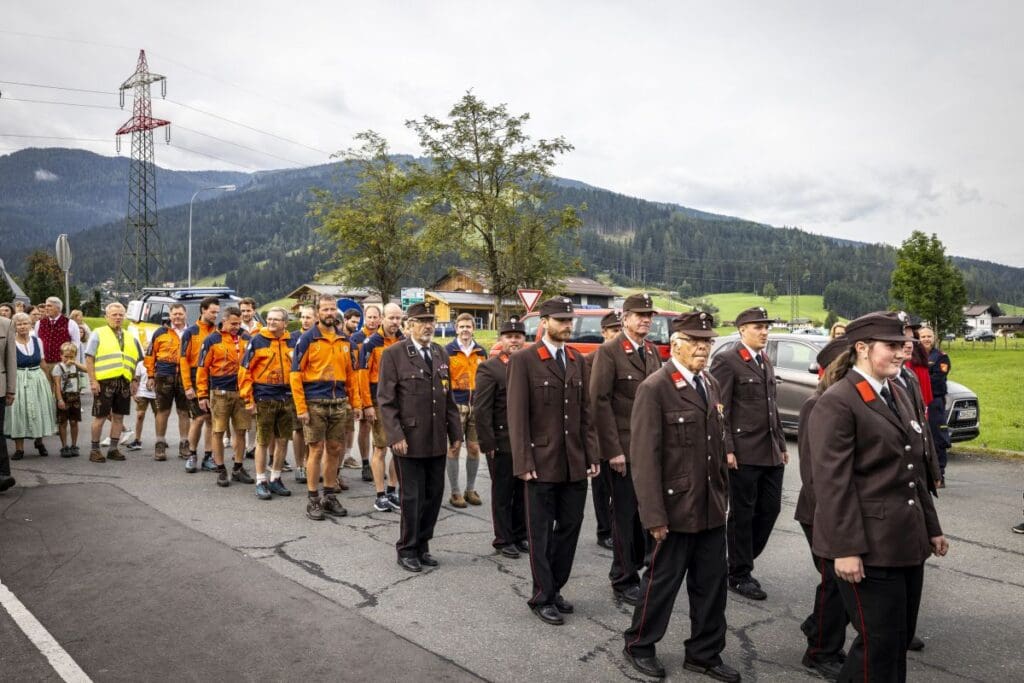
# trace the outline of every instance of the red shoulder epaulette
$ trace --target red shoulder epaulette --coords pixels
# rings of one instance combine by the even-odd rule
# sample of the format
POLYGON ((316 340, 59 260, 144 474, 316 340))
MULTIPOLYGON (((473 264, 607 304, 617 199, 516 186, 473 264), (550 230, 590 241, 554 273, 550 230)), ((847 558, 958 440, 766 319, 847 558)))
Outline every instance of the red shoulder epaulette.
POLYGON ((536 345, 538 356, 543 360, 550 360, 551 356, 545 344, 541 343, 536 345))
POLYGON ((634 353, 634 349, 632 343, 627 339, 623 339, 622 343, 622 347, 624 351, 627 355, 634 353))
POLYGON ((862 399, 865 403, 869 403, 876 399, 876 394, 868 381, 863 380, 855 385, 862 399))
POLYGON ((748 350, 742 345, 739 349, 739 354, 745 362, 749 362, 752 358, 752 357, 748 350))

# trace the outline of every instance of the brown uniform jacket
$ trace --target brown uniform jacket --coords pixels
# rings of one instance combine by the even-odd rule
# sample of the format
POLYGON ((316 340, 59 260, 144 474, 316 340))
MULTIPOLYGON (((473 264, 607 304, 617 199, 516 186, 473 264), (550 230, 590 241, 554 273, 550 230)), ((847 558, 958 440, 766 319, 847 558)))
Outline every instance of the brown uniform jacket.
POLYGON ((509 354, 502 352, 497 356, 493 357, 479 365, 476 372, 475 385, 476 389, 473 395, 473 413, 475 418, 479 445, 484 454, 496 451, 503 453, 511 453, 511 445, 508 432, 507 401, 507 366, 509 354))
POLYGON ((0 387, 6 394, 15 395, 17 382, 16 372, 17 366, 15 334, 14 325, 6 318, 0 318, 0 387))
POLYGON ((782 464, 782 454, 786 449, 785 437, 777 407, 775 374, 767 355, 762 352, 764 371, 760 370, 755 359, 742 344, 737 343, 735 348, 729 349, 715 356, 710 373, 717 379, 721 389, 726 420, 728 427, 725 446, 728 453, 734 453, 740 465, 770 466, 782 464))
POLYGON ((431 343, 432 372, 411 339, 404 339, 386 348, 381 356, 377 393, 377 399, 388 443, 393 445, 404 439, 408 445, 406 457, 434 457, 445 455, 449 444, 463 439, 458 409, 451 395, 447 354, 439 344, 431 343))
POLYGON ((675 532, 692 533, 723 526, 726 522, 728 478, 725 446, 726 424, 721 410, 720 387, 707 371, 702 374, 710 405, 706 405, 695 388, 685 380, 672 361, 642 383, 637 391, 631 421, 632 443, 631 472, 642 524, 645 529, 664 526, 675 532))
POLYGON ((583 356, 566 346, 566 369, 564 374, 542 341, 512 355, 509 361, 507 379, 508 423, 513 459, 513 474, 517 476, 533 471, 537 471, 538 481, 557 483, 585 480, 587 467, 600 461, 599 448, 590 413, 587 382, 583 356))
POLYGON ((814 494, 813 482, 812 461, 814 456, 810 438, 809 419, 820 393, 816 391, 812 396, 805 400, 801 407, 799 418, 798 446, 799 470, 801 485, 795 510, 794 519, 800 523, 809 526, 813 526, 816 501, 814 494))
POLYGON ((920 484, 920 470, 927 467, 923 433, 927 426, 918 425, 910 399, 902 388, 890 382, 900 415, 896 416, 859 373, 852 370, 844 378, 826 390, 816 402, 808 421, 814 494, 817 502, 813 522, 813 550, 819 557, 834 558, 860 555, 867 566, 891 567, 920 565, 931 553, 929 539, 942 533, 931 496, 920 484))
POLYGON ((594 352, 593 368, 589 380, 589 395, 602 458, 608 460, 621 454, 630 459, 630 422, 636 391, 641 382, 661 368, 660 356, 654 345, 645 341, 643 361, 623 332, 603 344, 594 352))
MULTIPOLYGON (((924 403, 923 393, 917 375, 904 365, 901 369, 901 376, 908 386, 906 387, 914 406, 915 418, 921 425, 928 425, 927 408, 924 403)), ((937 495, 937 490, 934 483, 941 479, 941 472, 938 461, 938 455, 931 435, 930 428, 922 430, 926 445, 926 450, 928 463, 927 472, 921 471, 922 480, 930 492, 937 495)))

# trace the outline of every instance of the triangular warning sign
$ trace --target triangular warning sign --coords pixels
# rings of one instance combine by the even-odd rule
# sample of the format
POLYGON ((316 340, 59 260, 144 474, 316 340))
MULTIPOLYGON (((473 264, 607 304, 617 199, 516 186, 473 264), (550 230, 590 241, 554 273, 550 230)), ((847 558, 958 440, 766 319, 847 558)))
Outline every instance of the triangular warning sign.
POLYGON ((523 303, 527 312, 530 312, 536 304, 542 294, 542 290, 528 289, 518 289, 517 293, 520 299, 523 303))

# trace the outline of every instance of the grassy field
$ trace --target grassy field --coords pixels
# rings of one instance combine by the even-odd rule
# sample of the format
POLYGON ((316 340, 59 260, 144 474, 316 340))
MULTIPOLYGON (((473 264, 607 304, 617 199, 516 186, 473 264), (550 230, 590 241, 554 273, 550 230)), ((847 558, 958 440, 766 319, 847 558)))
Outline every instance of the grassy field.
POLYGON ((990 343, 984 348, 972 348, 962 342, 956 342, 945 347, 952 364, 950 379, 966 386, 978 394, 981 413, 981 433, 979 438, 955 447, 969 451, 973 447, 1024 452, 1024 345, 1017 349, 994 348, 990 343))

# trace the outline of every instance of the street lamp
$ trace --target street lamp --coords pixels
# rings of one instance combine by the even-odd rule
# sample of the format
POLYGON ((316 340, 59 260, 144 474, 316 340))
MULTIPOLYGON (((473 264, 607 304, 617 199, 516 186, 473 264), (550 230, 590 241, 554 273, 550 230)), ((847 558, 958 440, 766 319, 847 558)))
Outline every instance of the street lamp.
POLYGON ((193 194, 189 204, 189 218, 188 241, 188 287, 191 288, 192 283, 192 205, 197 195, 204 191, 208 191, 219 190, 228 192, 232 192, 236 190, 236 184, 225 185, 201 188, 193 194))

